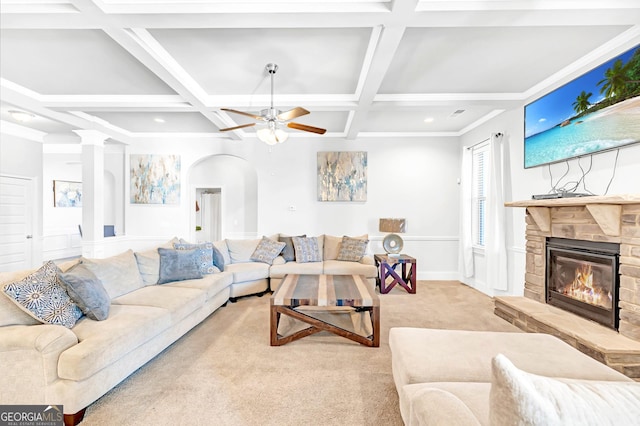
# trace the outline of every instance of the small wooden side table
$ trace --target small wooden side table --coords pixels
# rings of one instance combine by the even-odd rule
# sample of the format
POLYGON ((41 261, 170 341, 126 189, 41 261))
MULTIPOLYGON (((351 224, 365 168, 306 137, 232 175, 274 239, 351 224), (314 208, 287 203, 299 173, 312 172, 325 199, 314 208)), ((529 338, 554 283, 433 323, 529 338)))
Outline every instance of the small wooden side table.
POLYGON ((397 284, 404 288, 409 293, 416 294, 416 259, 410 256, 402 254, 398 257, 391 257, 385 254, 375 254, 374 259, 379 272, 376 282, 381 294, 386 294, 397 284), (395 270, 398 265, 402 265, 402 271, 400 276, 395 270), (386 280, 390 275, 394 280, 387 285, 386 280))

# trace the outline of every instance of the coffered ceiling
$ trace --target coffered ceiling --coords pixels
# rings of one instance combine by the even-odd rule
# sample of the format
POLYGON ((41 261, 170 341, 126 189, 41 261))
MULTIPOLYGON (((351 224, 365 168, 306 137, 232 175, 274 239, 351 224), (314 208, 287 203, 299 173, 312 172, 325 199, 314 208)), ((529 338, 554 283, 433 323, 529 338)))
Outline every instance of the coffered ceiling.
POLYGON ((508 109, 513 108, 578 75, 585 66, 596 65, 640 42, 640 2, 636 0, 423 0, 324 0, 245 1, 197 0, 0 0, 0 87, 3 133, 32 129, 35 138, 71 133, 74 129, 96 129, 109 135, 112 141, 130 143, 141 138, 221 138, 251 141, 255 136, 254 128, 222 133, 218 129, 253 122, 250 118, 220 111, 224 107, 256 113, 269 106, 270 85, 265 65, 271 62, 280 65, 275 77, 275 107, 283 111, 300 105, 312 112, 295 121, 329 130, 322 136, 291 130, 291 136, 350 139, 365 137, 401 138, 459 136, 508 109), (26 123, 16 122, 8 113, 11 109, 31 112, 37 117, 26 123))

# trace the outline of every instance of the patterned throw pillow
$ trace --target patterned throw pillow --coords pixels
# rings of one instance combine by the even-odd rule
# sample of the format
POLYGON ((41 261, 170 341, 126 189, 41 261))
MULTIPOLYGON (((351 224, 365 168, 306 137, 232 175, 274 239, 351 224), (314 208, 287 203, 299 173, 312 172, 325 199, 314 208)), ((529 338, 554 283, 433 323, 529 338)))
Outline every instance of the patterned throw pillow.
POLYGON ((175 250, 162 248, 158 248, 158 252, 160 256, 160 267, 158 284, 162 284, 170 282, 194 279, 199 279, 203 277, 198 260, 199 256, 196 250, 175 250))
POLYGON ((253 253, 250 258, 253 261, 262 262, 267 264, 272 265, 274 260, 282 251, 286 244, 282 242, 275 241, 263 236, 262 240, 261 240, 253 253))
POLYGON ((3 293, 25 312, 40 322, 48 324, 62 325, 71 329, 82 315, 82 311, 71 299, 58 279, 59 268, 51 260, 34 273, 19 281, 5 285, 3 293))
POLYGON ((337 260, 342 261, 349 261, 356 262, 360 261, 365 254, 368 242, 368 239, 362 239, 352 238, 347 236, 343 236, 337 260))
POLYGON ((292 237, 292 239, 295 251, 295 261, 299 263, 318 262, 322 262, 322 256, 319 248, 318 241, 317 237, 292 237))
POLYGON ((174 243, 173 245, 175 249, 180 250, 196 250, 197 256, 197 260, 201 274, 211 274, 217 271, 214 267, 213 256, 213 243, 204 243, 196 244, 184 243, 180 243, 174 243))
MULTIPOLYGON (((292 240, 292 237, 286 236, 279 236, 278 240, 286 244, 282 251, 282 255, 285 261, 295 261, 295 251, 292 240)), ((301 237, 306 237, 306 234, 298 236, 301 237)))

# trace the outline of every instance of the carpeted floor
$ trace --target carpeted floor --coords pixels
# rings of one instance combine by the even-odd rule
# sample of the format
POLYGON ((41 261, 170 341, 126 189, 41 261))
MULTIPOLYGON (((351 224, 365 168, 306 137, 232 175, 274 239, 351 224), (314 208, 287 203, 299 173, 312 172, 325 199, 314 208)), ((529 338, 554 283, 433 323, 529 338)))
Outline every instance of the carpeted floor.
POLYGON ((386 295, 381 295, 381 343, 379 348, 370 348, 323 332, 280 347, 269 346, 269 297, 248 297, 219 309, 189 333, 88 408, 82 425, 402 425, 398 405, 398 398, 392 376, 388 332, 391 327, 402 326, 453 329, 511 331, 520 330, 493 314, 493 300, 482 293, 454 281, 419 281, 415 296, 396 288, 386 295))

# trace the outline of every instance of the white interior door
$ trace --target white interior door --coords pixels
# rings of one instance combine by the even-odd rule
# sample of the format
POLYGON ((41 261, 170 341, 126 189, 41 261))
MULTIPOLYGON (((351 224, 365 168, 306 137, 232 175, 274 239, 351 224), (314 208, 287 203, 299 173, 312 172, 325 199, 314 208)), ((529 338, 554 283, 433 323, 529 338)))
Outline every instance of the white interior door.
POLYGON ((205 231, 207 236, 207 241, 216 241, 220 240, 221 228, 221 193, 206 193, 202 195, 202 218, 203 216, 202 225, 203 231, 205 231))
POLYGON ((33 234, 33 218, 31 212, 33 212, 32 181, 31 179, 0 175, 0 272, 32 268, 33 234))

